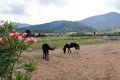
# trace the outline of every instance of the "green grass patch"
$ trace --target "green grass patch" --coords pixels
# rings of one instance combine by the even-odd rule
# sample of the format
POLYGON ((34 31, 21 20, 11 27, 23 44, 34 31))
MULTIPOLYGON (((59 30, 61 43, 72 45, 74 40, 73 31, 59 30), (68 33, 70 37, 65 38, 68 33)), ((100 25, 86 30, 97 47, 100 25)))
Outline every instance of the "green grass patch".
POLYGON ((61 37, 37 37, 35 38, 39 41, 32 46, 31 47, 30 49, 34 50, 41 49, 41 45, 44 43, 49 43, 50 45, 57 46, 57 48, 60 48, 64 46, 68 41, 71 42, 75 42, 79 44, 80 45, 94 44, 103 43, 107 42, 110 40, 105 40, 100 36, 90 36, 76 37, 60 36, 61 37))

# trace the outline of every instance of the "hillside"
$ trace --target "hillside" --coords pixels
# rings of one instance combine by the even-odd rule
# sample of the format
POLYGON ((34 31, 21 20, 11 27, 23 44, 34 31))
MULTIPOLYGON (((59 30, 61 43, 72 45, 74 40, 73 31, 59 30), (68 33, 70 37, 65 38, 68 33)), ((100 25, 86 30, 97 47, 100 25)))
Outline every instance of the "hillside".
POLYGON ((56 33, 67 32, 72 32, 70 31, 75 32, 90 32, 97 31, 95 29, 82 24, 78 22, 72 21, 68 21, 63 20, 59 21, 55 21, 48 23, 36 25, 32 25, 28 27, 20 28, 19 27, 19 31, 24 31, 25 29, 29 29, 35 32, 56 32, 54 33, 58 32, 56 33))
POLYGON ((29 24, 23 23, 13 22, 13 24, 18 26, 18 28, 27 27, 31 25, 29 24))
POLYGON ((106 14, 101 15, 93 16, 80 21, 78 22, 94 27, 92 28, 100 29, 104 29, 111 30, 116 29, 120 29, 120 14, 115 12, 111 12, 106 14))
POLYGON ((111 12, 109 13, 100 15, 94 16, 84 19, 80 21, 67 21, 63 20, 55 21, 47 23, 35 25, 17 24, 20 26, 23 26, 18 28, 20 29, 17 30, 22 31, 24 31, 26 29, 30 29, 36 32, 55 32, 59 33, 64 32, 72 32, 70 31, 74 32, 72 31, 79 32, 92 32, 97 30, 108 31, 113 31, 120 30, 120 14, 115 12, 111 12))

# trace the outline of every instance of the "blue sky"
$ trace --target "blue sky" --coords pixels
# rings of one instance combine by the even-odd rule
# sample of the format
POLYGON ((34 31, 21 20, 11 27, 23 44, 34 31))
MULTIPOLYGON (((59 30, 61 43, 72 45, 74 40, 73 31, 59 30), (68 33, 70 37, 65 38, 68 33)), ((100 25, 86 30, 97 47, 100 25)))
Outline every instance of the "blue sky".
POLYGON ((49 22, 57 20, 61 20, 76 21, 81 20, 87 18, 91 16, 103 14, 111 12, 120 12, 120 0, 0 0, 0 19, 2 20, 6 20, 14 22, 18 22, 32 24, 40 24, 49 22))

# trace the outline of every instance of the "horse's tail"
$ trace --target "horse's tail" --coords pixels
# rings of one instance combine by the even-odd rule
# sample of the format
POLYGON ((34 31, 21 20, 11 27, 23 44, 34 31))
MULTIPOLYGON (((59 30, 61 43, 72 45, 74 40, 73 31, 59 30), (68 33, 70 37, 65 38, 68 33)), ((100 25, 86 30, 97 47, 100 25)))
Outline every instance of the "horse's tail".
POLYGON ((49 45, 49 50, 53 50, 57 47, 50 47, 49 45))

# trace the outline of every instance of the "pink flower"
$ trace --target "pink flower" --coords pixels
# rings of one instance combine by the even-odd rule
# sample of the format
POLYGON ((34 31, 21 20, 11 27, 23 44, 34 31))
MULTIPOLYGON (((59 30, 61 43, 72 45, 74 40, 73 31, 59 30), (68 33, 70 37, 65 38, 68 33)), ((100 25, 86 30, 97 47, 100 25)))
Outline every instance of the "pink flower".
POLYGON ((0 43, 3 43, 3 39, 4 38, 0 37, 0 43))
POLYGON ((14 36, 14 33, 9 33, 9 36, 12 37, 14 36))
POLYGON ((31 38, 31 41, 35 43, 36 42, 38 41, 34 38, 31 38))
POLYGON ((22 40, 22 36, 17 36, 18 40, 22 40))
POLYGON ((31 38, 26 38, 25 40, 26 42, 30 42, 31 40, 31 38))
POLYGON ((17 36, 18 36, 22 35, 18 32, 15 32, 16 37, 17 36))
POLYGON ((24 37, 28 34, 24 32, 23 35, 24 37))
POLYGON ((12 32, 15 33, 17 31, 14 29, 12 29, 12 32))
POLYGON ((0 25, 2 25, 6 22, 4 20, 0 20, 0 25))
POLYGON ((25 41, 28 42, 33 42, 31 43, 37 42, 37 40, 33 38, 26 38, 25 41))
POLYGON ((3 19, 2 21, 1 19, 0 23, 4 23, 3 19))

